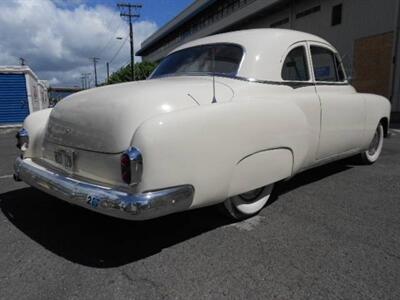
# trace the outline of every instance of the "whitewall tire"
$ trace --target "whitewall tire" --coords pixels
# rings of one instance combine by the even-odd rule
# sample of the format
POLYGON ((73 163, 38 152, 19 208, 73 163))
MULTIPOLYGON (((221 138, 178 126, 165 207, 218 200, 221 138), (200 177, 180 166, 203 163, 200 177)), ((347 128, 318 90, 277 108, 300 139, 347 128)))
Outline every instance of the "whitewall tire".
POLYGON ((384 133, 384 129, 382 124, 379 124, 376 130, 373 138, 368 149, 364 152, 361 153, 361 158, 363 163, 368 164, 372 164, 377 161, 382 151, 383 145, 384 133))
POLYGON ((271 196, 274 184, 270 184, 270 185, 260 188, 238 195, 228 198, 221 206, 224 213, 230 217, 236 220, 242 220, 248 218, 257 214, 267 203, 271 196))

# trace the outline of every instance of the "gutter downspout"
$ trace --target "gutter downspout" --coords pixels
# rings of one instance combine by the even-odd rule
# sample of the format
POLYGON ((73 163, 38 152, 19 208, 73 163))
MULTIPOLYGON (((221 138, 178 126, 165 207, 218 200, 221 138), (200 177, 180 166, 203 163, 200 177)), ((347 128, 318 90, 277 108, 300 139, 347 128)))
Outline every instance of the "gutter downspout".
POLYGON ((33 92, 31 87, 31 81, 32 79, 29 73, 30 72, 25 72, 25 81, 26 85, 27 99, 29 111, 29 113, 30 115, 33 111, 33 101, 32 92, 33 92))
POLYGON ((295 11, 295 0, 291 0, 290 9, 290 29, 294 29, 294 25, 295 11))

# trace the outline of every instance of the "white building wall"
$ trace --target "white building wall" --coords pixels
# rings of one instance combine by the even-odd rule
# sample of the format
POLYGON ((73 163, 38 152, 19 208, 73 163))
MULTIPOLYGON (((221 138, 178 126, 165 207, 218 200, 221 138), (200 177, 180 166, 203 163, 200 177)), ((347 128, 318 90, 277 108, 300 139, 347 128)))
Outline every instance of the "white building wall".
MULTIPOLYGON (((354 78, 354 49, 355 41, 364 38, 391 32, 395 33, 397 24, 400 0, 292 0, 287 2, 268 0, 255 0, 250 4, 200 31, 188 36, 184 42, 218 32, 224 32, 232 29, 267 28, 280 21, 289 18, 289 22, 276 27, 281 28, 294 29, 315 34, 331 42, 341 53, 347 73, 354 78), (342 4, 342 24, 331 27, 332 7, 338 4, 342 4), (296 19, 296 14, 318 5, 322 6, 320 11, 296 19), (276 12, 265 11, 266 6, 276 12), (276 4, 281 6, 272 7, 276 4)), ((400 113, 400 46, 397 46, 397 64, 393 80, 392 101, 392 110, 400 113)), ((145 56, 143 60, 158 60, 179 45, 170 45, 165 49, 161 48, 145 56)), ((393 57, 395 54, 393 46, 393 57)))
MULTIPOLYGON (((318 35, 327 40, 335 46, 342 55, 344 64, 348 75, 354 76, 354 42, 361 38, 372 36, 395 31, 398 11, 397 7, 399 0, 307 0, 305 1, 293 1, 291 6, 270 15, 263 17, 254 19, 251 23, 246 24, 243 28, 257 28, 262 27, 267 28, 278 21, 289 17, 289 23, 277 27, 280 28, 293 29, 307 32, 318 35), (331 26, 331 21, 332 7, 338 4, 342 4, 342 24, 335 26, 331 26), (320 11, 297 19, 295 14, 318 5, 322 6, 320 11)), ((394 80, 394 86, 392 102, 392 110, 400 113, 400 47, 398 47, 397 55, 398 59, 394 80)))

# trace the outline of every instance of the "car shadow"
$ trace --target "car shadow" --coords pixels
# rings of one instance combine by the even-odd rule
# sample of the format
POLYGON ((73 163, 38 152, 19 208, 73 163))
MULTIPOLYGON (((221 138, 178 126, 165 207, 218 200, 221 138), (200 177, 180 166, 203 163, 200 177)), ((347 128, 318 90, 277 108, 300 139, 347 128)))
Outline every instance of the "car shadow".
MULTIPOLYGON (((224 217, 213 207, 209 207, 185 212, 147 221, 135 222, 122 220, 104 216, 64 202, 33 188, 23 188, 0 195, 0 208, 9 221, 30 238, 54 253, 70 261, 87 266, 99 268, 107 268, 120 266, 151 256, 166 248, 222 226, 233 222, 224 217)), ((277 184, 272 200, 273 203, 282 195, 297 188, 351 168, 344 162, 336 162, 299 174, 288 181, 277 184)))
POLYGON ((296 175, 288 180, 281 181, 276 184, 267 205, 271 205, 280 198, 278 197, 293 190, 297 188, 311 183, 316 182, 330 176, 347 170, 352 168, 363 164, 355 157, 351 157, 342 160, 333 162, 328 164, 307 170, 296 175))

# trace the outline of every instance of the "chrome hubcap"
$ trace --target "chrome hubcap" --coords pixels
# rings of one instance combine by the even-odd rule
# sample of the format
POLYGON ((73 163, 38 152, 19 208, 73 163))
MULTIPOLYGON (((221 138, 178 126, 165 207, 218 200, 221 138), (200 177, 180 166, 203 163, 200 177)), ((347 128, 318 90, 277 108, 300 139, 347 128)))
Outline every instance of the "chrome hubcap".
POLYGON ((380 133, 379 126, 376 131, 372 141, 370 145, 368 150, 368 154, 372 156, 373 155, 375 154, 378 149, 380 141, 380 133))

